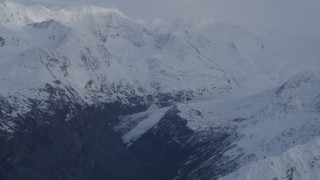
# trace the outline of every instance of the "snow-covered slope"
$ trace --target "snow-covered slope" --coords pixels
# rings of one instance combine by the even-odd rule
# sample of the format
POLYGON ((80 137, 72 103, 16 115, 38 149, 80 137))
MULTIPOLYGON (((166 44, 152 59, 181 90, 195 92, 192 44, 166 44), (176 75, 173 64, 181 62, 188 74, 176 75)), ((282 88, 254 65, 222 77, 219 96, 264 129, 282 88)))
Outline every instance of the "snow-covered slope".
POLYGON ((48 83, 52 86, 66 90, 71 87, 87 104, 118 101, 128 104, 129 97, 153 95, 160 93, 177 93, 186 92, 193 94, 220 94, 228 92, 233 89, 237 89, 239 85, 233 73, 224 69, 221 64, 231 64, 223 66, 230 67, 246 66, 246 51, 262 51, 263 47, 260 40, 251 35, 231 26, 217 24, 211 28, 219 30, 220 26, 226 29, 230 29, 230 33, 234 38, 234 43, 230 39, 222 40, 213 40, 201 34, 196 23, 190 23, 180 20, 169 22, 139 22, 131 19, 114 9, 105 9, 97 7, 78 7, 71 9, 49 9, 39 6, 25 6, 7 1, 0 5, 1 19, 0 23, 1 41, 0 52, 2 56, 0 62, 1 66, 0 77, 1 84, 0 91, 2 96, 7 99, 12 106, 13 96, 16 103, 22 106, 29 106, 24 102, 29 98, 41 100, 46 99, 46 95, 36 89, 43 88, 48 83))
POLYGON ((224 98, 220 100, 207 100, 205 101, 196 99, 192 102, 179 104, 180 116, 187 120, 189 127, 196 131, 204 131, 207 129, 214 128, 216 132, 233 134, 236 137, 233 143, 234 147, 225 152, 224 156, 233 159, 238 159, 240 170, 220 179, 269 179, 280 178, 317 179, 319 170, 318 153, 318 139, 320 134, 319 117, 320 76, 319 72, 310 72, 298 74, 289 80, 280 87, 251 97, 239 98, 224 98))
POLYGON ((306 144, 298 145, 291 148, 279 155, 273 156, 269 156, 263 159, 253 162, 248 165, 241 168, 236 172, 229 175, 220 179, 255 179, 259 180, 270 179, 320 179, 319 172, 319 138, 315 138, 317 139, 312 140, 306 144))
MULTIPOLYGON (((185 143, 179 142, 178 138, 188 137, 188 135, 173 137, 176 142, 181 144, 182 148, 190 149, 190 144, 196 143, 214 142, 201 148, 200 152, 191 155, 180 164, 179 172, 174 178, 179 179, 184 179, 183 173, 188 166, 198 162, 201 156, 205 156, 209 153, 209 158, 205 159, 192 170, 187 172, 189 179, 216 179, 220 176, 220 179, 293 179, 317 179, 319 175, 319 160, 318 155, 320 130, 319 118, 320 76, 320 72, 307 72, 297 74, 279 87, 251 96, 242 97, 238 94, 217 97, 207 96, 196 97, 188 102, 178 103, 176 113, 180 118, 186 121, 186 127, 194 132, 185 143), (227 135, 227 139, 222 138, 219 143, 214 141, 215 136, 221 139, 220 135, 227 135), (225 149, 219 159, 216 154, 221 154, 220 150, 214 150, 219 146, 225 149)), ((121 126, 115 129, 122 132, 124 143, 134 146, 135 142, 130 141, 141 137, 142 133, 156 133, 158 128, 162 128, 167 115, 154 116, 156 124, 148 129, 142 125, 148 123, 148 118, 153 116, 154 107, 148 111, 128 116, 121 122, 121 126)), ((176 129, 169 132, 175 134, 176 129)), ((157 112, 161 113, 162 109, 157 112)))
MULTIPOLYGON (((219 23, 205 22, 187 22, 183 20, 178 20, 171 22, 142 22, 131 19, 114 9, 105 9, 97 7, 78 7, 71 9, 49 9, 39 6, 25 6, 9 1, 1 4, 1 30, 2 45, 0 51, 3 55, 1 61, 2 90, 33 87, 56 80, 61 81, 64 85, 73 87, 82 97, 92 96, 92 92, 106 91, 113 97, 103 97, 105 93, 99 94, 103 101, 111 100, 117 97, 123 100, 116 91, 120 91, 127 94, 142 95, 161 92, 184 91, 190 90, 198 93, 220 94, 235 89, 248 87, 261 91, 268 87, 274 87, 280 84, 288 75, 280 69, 268 68, 266 64, 275 64, 282 62, 274 57, 267 60, 262 56, 267 47, 263 43, 262 39, 243 31, 239 28, 219 23), (256 81, 265 81, 257 86, 256 81), (25 83, 15 83, 19 81, 25 83)), ((289 62, 283 65, 288 65, 293 62, 289 62)))
MULTIPOLYGON (((0 50, 4 55, 1 60, 1 75, 2 85, 1 90, 4 94, 9 89, 25 89, 44 86, 42 84, 58 80, 67 86, 75 88, 83 97, 93 92, 97 93, 101 91, 106 91, 113 97, 108 99, 120 98, 118 93, 113 94, 115 90, 124 93, 138 95, 151 94, 155 92, 167 92, 185 90, 190 90, 200 92, 204 91, 210 93, 223 93, 235 87, 235 80, 231 74, 219 68, 209 54, 211 43, 208 39, 190 31, 184 22, 176 22, 165 25, 158 25, 149 29, 123 15, 115 10, 111 10, 93 7, 83 7, 67 10, 50 10, 43 7, 26 7, 8 1, 1 5, 2 13, 1 28, 3 45, 0 50)), ((107 97, 103 97, 102 101, 106 101, 107 97)), ((247 35, 248 41, 252 38, 247 35)))

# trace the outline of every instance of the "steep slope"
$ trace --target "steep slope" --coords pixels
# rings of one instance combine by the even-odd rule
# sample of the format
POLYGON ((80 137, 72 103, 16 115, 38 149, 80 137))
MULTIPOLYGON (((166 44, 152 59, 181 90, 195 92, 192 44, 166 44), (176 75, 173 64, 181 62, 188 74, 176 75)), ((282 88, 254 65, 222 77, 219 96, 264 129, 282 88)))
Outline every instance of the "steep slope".
MULTIPOLYGON (((227 158, 236 160, 238 167, 244 166, 244 167, 228 176, 220 179, 264 179, 285 178, 312 179, 318 176, 316 164, 318 163, 316 151, 319 134, 319 117, 318 104, 320 76, 318 72, 309 72, 297 75, 288 81, 282 87, 251 97, 238 100, 225 101, 214 103, 216 101, 210 101, 206 103, 200 102, 181 105, 181 116, 188 121, 188 126, 192 129, 199 131, 212 128, 221 133, 233 134, 234 138, 232 148, 222 154, 227 158), (315 148, 307 151, 302 150, 305 146, 315 148), (299 152, 304 153, 300 156, 299 152)), ((210 159, 199 168, 212 168, 212 162, 210 159)))
MULTIPOLYGON (((141 135, 141 126, 149 121, 150 109, 143 114, 139 113, 125 117, 121 124, 126 125, 121 127, 133 127, 131 131, 116 128, 117 131, 121 130, 124 143, 129 143, 129 151, 148 159, 146 163, 154 160, 171 164, 170 169, 174 172, 169 179, 282 179, 317 179, 319 167, 318 155, 319 121, 319 102, 320 75, 317 71, 298 74, 279 87, 251 97, 225 97, 218 100, 216 97, 196 98, 189 102, 179 103, 173 107, 162 117, 158 117, 158 123, 148 130, 142 129, 144 134, 137 139, 136 134, 132 133, 138 131, 141 135), (177 154, 170 162, 158 160, 157 158, 162 159, 167 150, 177 154), (134 141, 129 142, 128 138, 134 141)), ((149 163, 151 173, 142 173, 141 178, 146 179, 150 178, 159 171, 166 170, 158 167, 153 168, 149 163)), ((158 174, 159 179, 164 178, 158 174)))
MULTIPOLYGON (((102 102, 119 102, 129 104, 128 100, 137 96, 153 96, 160 97, 159 94, 186 94, 190 96, 198 94, 218 94, 225 93, 237 87, 237 81, 232 73, 224 70, 216 63, 221 57, 214 58, 211 51, 215 49, 209 39, 193 30, 193 25, 180 20, 166 24, 162 23, 155 25, 139 23, 126 17, 117 11, 93 7, 83 7, 67 10, 53 10, 42 7, 27 7, 10 2, 6 2, 0 6, 3 12, 1 23, 2 40, 3 44, 0 50, 3 55, 1 62, 1 94, 13 107, 13 96, 17 104, 22 104, 26 101, 24 97, 40 100, 45 100, 47 95, 40 93, 37 89, 45 87, 48 82, 51 86, 66 89, 73 89, 84 102, 90 104, 98 104, 102 102)), ((225 42, 217 42, 218 47, 228 51, 224 54, 241 58, 242 56, 235 51, 236 45, 232 46, 225 42)), ((257 43, 256 49, 262 48, 260 42, 242 31, 241 38, 251 43, 257 43)), ((239 62, 231 61, 237 63, 232 66, 237 66, 239 62)))

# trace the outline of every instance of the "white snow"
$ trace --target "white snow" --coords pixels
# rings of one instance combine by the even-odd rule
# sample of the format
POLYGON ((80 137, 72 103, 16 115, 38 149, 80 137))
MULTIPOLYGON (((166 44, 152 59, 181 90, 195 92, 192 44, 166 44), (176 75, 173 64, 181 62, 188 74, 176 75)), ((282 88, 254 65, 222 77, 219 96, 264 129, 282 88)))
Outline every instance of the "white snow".
POLYGON ((309 72, 298 74, 289 80, 281 87, 271 90, 249 97, 231 96, 218 99, 214 97, 205 97, 205 100, 200 98, 188 103, 179 104, 180 116, 188 121, 188 126, 192 129, 198 131, 204 130, 207 128, 213 128, 221 132, 236 133, 240 139, 234 142, 235 147, 224 154, 230 157, 237 157, 242 154, 243 159, 239 161, 242 168, 230 175, 221 179, 272 179, 277 177, 279 179, 285 177, 290 168, 294 168, 293 176, 298 179, 318 179, 319 175, 319 162, 317 158, 320 154, 315 151, 319 148, 318 141, 320 134, 320 110, 319 101, 320 89, 319 72, 309 72))
POLYGON ((256 180, 275 179, 293 179, 298 179, 311 180, 320 179, 320 170, 319 172, 320 164, 320 138, 315 138, 317 139, 312 140, 306 144, 294 146, 281 154, 277 156, 270 156, 260 160, 250 163, 250 164, 240 168, 239 170, 231 174, 219 179, 222 180, 235 180, 233 179, 246 180, 252 179, 256 180))
MULTIPOLYGON (((147 117, 143 120, 140 122, 128 132, 124 135, 122 136, 123 142, 129 146, 136 140, 146 132, 158 123, 164 115, 169 109, 171 107, 162 108, 150 107, 147 112, 143 112, 144 115, 145 113, 147 117)), ((130 115, 131 117, 132 118, 141 116, 141 113, 136 114, 130 115)))
MULTIPOLYGON (((296 73, 320 68, 317 64, 319 55, 316 50, 320 43, 315 39, 307 39, 299 40, 300 46, 291 43, 278 45, 278 37, 258 37, 252 33, 245 32, 241 28, 221 23, 206 21, 188 21, 182 20, 168 21, 147 21, 130 19, 117 10, 90 6, 83 6, 63 9, 59 8, 50 9, 40 6, 25 6, 10 1, 0 4, 1 12, 0 29, 6 41, 6 46, 0 48, 0 52, 3 57, 0 61, 2 69, 0 78, 2 86, 1 91, 5 93, 8 89, 28 89, 41 86, 46 82, 50 82, 55 79, 59 79, 65 84, 74 87, 82 96, 87 98, 90 103, 95 102, 89 97, 93 95, 85 87, 88 82, 92 81, 91 91, 101 89, 101 87, 111 89, 108 85, 113 84, 131 87, 138 95, 184 90, 191 90, 201 94, 214 94, 218 95, 234 91, 252 95, 278 86, 296 73)), ((111 101, 117 98, 123 99, 123 95, 109 92, 110 96, 99 95, 101 101, 111 101)), ((29 92, 22 90, 24 94, 29 92)))

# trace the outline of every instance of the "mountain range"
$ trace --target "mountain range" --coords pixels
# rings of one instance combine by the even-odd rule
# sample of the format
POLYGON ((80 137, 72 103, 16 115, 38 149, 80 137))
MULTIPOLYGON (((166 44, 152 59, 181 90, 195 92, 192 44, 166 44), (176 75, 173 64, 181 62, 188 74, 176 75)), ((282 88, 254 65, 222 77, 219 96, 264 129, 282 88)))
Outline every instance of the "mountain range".
POLYGON ((205 180, 210 179, 320 179, 320 157, 320 71, 320 39, 305 36, 292 38, 273 34, 262 35, 244 31, 239 27, 208 20, 188 20, 180 19, 169 21, 132 19, 117 10, 91 6, 81 6, 70 8, 47 8, 43 6, 27 6, 6 0, 0 7, 0 179, 78 179, 147 179, 172 179, 176 180, 193 179, 205 180))

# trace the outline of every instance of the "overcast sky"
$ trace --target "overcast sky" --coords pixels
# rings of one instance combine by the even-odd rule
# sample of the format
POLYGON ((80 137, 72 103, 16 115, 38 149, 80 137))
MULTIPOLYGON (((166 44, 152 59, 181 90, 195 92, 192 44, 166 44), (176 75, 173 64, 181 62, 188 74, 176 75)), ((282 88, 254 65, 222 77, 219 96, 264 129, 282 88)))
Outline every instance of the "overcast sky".
POLYGON ((25 4, 43 4, 47 6, 71 6, 77 4, 90 4, 108 7, 113 7, 118 9, 130 17, 136 18, 161 19, 173 19, 177 18, 196 19, 211 19, 235 25, 239 25, 245 29, 254 31, 277 32, 292 34, 301 34, 320 37, 320 0, 15 0, 25 4))

